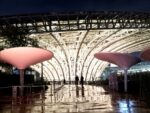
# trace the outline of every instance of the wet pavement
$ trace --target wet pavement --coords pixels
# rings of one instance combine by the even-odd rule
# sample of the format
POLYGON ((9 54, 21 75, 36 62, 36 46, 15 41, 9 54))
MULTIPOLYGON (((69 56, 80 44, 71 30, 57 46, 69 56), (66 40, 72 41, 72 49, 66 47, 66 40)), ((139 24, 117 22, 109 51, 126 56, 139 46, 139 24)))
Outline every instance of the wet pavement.
POLYGON ((8 96, 4 96, 0 98, 0 113, 150 113, 150 107, 149 109, 143 100, 142 102, 139 98, 124 94, 121 95, 115 92, 110 91, 112 92, 107 91, 102 87, 98 86, 94 86, 86 85, 83 87, 79 86, 77 87, 74 85, 66 85, 58 89, 54 91, 54 90, 50 85, 47 91, 45 92, 33 93, 25 97, 22 97, 12 98, 8 96))

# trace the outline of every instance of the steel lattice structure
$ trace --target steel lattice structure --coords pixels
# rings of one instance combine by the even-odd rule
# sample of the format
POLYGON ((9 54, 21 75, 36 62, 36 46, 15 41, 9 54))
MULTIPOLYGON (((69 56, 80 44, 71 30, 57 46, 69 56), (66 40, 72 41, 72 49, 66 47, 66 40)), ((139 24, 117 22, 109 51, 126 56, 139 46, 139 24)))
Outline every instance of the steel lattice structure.
POLYGON ((150 28, 150 13, 136 12, 105 12, 101 11, 101 12, 63 12, 59 13, 54 12, 42 14, 33 14, 23 15, 5 16, 1 16, 0 19, 0 30, 1 32, 6 29, 7 29, 11 26, 14 26, 21 29, 28 29, 30 33, 36 33, 65 31, 83 30, 87 30, 106 29, 123 29, 142 28, 150 28))
MULTIPOLYGON (((94 58, 93 54, 100 51, 121 52, 128 52, 130 53, 136 51, 142 50, 147 47, 149 47, 150 41, 150 13, 136 12, 81 12, 59 13, 53 12, 55 13, 38 14, 24 15, 6 16, 0 17, 0 34, 7 29, 10 29, 12 26, 21 29, 25 29, 29 30, 29 34, 31 38, 37 38, 40 47, 50 50, 54 53, 55 57, 51 61, 43 62, 44 70, 44 77, 51 81, 55 80, 57 81, 65 79, 68 80, 74 80, 75 75, 84 75, 85 80, 89 81, 93 79, 93 77, 95 81, 100 75, 108 64, 108 63, 100 61, 94 58)), ((39 72, 41 72, 41 64, 36 64, 38 65, 31 66, 39 72)), ((3 43, 5 39, 0 37, 0 44, 3 43)))

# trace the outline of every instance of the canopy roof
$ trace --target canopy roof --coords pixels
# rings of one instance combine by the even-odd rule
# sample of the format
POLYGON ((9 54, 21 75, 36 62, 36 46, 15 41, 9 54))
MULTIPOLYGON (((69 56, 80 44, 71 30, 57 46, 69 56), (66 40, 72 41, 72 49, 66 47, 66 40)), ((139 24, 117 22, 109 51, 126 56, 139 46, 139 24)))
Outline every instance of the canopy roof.
POLYGON ((142 59, 148 61, 150 61, 150 48, 149 48, 147 49, 146 49, 142 52, 140 56, 141 58, 142 59))
POLYGON ((4 61, 13 65, 19 69, 24 69, 31 65, 42 62, 48 60, 53 57, 53 53, 47 50, 45 50, 40 48, 26 47, 17 47, 15 48, 6 49, 1 51, 0 52, 0 60, 4 60, 4 61))
POLYGON ((140 61, 138 58, 132 56, 132 55, 125 53, 118 53, 104 52, 100 52, 93 55, 95 56, 95 57, 101 60, 105 61, 118 65, 119 67, 123 69, 127 69, 134 65, 140 61))
MULTIPOLYGON (((55 81, 66 79, 66 81, 69 80, 69 76, 73 81, 76 74, 77 76, 83 75, 85 79, 85 80, 89 81, 93 78, 97 80, 105 68, 108 64, 108 62, 104 62, 94 58, 94 54, 101 51, 102 52, 107 51, 111 52, 130 53, 137 51, 143 51, 144 49, 149 47, 150 43, 150 29, 102 29, 100 30, 92 30, 70 31, 56 32, 37 34, 39 33, 28 35, 32 39, 37 39, 39 46, 48 50, 53 51, 54 54, 55 52, 55 57, 49 61, 43 62, 44 70, 44 77, 49 80, 57 80, 55 81)), ((0 46, 3 46, 4 48, 8 48, 7 44, 4 42, 6 42, 6 38, 2 37, 0 37, 0 46)), ((41 64, 35 64, 37 65, 32 65, 32 69, 33 68, 40 73, 41 71, 41 64)), ((138 69, 135 69, 138 71, 139 67, 138 69)), ((27 45, 30 46, 32 45, 27 45)), ((141 65, 140 68, 141 70, 141 65)), ((133 66, 132 69, 134 68, 133 66)))

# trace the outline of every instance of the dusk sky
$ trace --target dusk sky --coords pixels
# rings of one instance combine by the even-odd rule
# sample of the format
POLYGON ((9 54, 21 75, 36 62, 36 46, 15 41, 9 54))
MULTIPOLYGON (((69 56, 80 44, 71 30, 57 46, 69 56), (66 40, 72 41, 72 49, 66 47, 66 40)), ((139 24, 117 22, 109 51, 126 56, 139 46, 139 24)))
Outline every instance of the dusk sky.
POLYGON ((150 0, 0 0, 0 15, 9 15, 20 14, 37 13, 41 13, 55 11, 61 11, 59 12, 68 11, 111 11, 136 11, 149 12, 150 10, 150 0))

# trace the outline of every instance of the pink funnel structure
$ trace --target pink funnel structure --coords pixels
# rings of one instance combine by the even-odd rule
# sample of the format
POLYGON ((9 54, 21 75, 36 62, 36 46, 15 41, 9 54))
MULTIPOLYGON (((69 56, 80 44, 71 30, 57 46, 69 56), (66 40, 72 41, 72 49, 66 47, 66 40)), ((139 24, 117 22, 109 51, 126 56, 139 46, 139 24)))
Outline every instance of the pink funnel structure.
POLYGON ((140 55, 141 59, 148 61, 150 61, 150 49, 147 49, 143 51, 143 53, 142 51, 140 55))
POLYGON ((3 61, 8 63, 11 64, 19 69, 20 69, 20 85, 23 86, 24 84, 24 69, 30 66, 31 65, 45 61, 51 59, 53 57, 53 53, 47 50, 41 49, 42 48, 26 47, 17 47, 15 48, 6 49, 1 51, 0 52, 0 60, 4 60, 3 61))
POLYGON ((132 56, 132 55, 124 53, 114 53, 104 52, 100 52, 93 55, 98 59, 112 63, 117 65, 121 68, 124 69, 125 74, 124 77, 124 91, 127 92, 127 71, 130 67, 134 65, 140 61, 138 58, 132 56))

